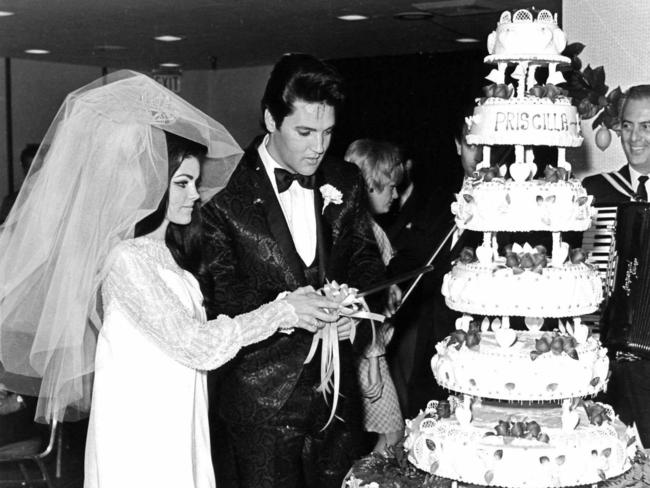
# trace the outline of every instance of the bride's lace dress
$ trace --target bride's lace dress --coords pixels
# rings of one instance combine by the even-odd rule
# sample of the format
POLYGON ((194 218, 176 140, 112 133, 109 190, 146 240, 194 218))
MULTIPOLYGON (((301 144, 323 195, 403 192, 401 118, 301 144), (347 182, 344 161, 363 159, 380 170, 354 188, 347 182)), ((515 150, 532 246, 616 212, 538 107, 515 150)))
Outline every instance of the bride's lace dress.
POLYGON ((207 412, 206 370, 214 369, 231 359, 241 347, 265 339, 278 329, 295 325, 298 319, 293 308, 285 302, 272 302, 254 311, 231 319, 225 316, 206 322, 198 283, 192 275, 178 266, 163 242, 145 238, 137 238, 119 244, 111 255, 111 268, 102 288, 104 316, 96 350, 94 387, 85 458, 85 487, 114 488, 142 487, 171 488, 209 488, 215 485, 211 460, 207 412))

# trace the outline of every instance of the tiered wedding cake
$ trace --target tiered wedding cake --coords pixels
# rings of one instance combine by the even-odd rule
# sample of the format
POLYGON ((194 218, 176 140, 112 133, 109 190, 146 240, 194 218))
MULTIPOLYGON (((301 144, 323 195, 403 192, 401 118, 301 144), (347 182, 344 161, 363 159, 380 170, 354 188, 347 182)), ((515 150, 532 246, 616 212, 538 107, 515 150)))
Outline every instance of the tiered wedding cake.
POLYGON ((625 473, 636 448, 633 437, 609 406, 582 399, 606 388, 609 364, 606 351, 577 316, 595 311, 602 299, 602 285, 597 272, 584 262, 585 254, 562 241, 562 232, 587 230, 592 218, 591 197, 571 174, 571 167, 565 158, 565 148, 582 144, 578 113, 555 84, 564 81, 556 66, 570 61, 560 54, 567 42, 553 15, 548 10, 503 12, 497 28, 489 37, 487 62, 498 65, 487 78, 494 81, 468 121, 468 143, 484 145, 484 156, 474 177, 465 181, 452 208, 459 228, 484 232, 483 244, 475 250, 465 249, 444 280, 443 291, 448 306, 465 314, 450 337, 439 343, 431 364, 437 383, 459 394, 446 402, 431 402, 424 413, 408 422, 406 443, 410 461, 421 470, 467 483, 513 487, 542 487, 590 484, 625 473), (547 231, 552 233, 552 248, 517 244, 499 256, 495 237, 498 231, 547 231), (558 147, 558 164, 546 166, 542 179, 534 179, 537 169, 531 146, 535 145, 558 147), (499 168, 490 166, 490 145, 503 144, 515 145, 515 163, 499 168), (509 327, 510 316, 524 316, 528 331, 515 331, 509 327), (540 332, 544 318, 557 318, 558 329, 552 332, 540 332), (515 87, 505 84, 506 68, 514 64, 515 87), (540 67, 548 71, 544 85, 537 82, 536 72, 540 67))

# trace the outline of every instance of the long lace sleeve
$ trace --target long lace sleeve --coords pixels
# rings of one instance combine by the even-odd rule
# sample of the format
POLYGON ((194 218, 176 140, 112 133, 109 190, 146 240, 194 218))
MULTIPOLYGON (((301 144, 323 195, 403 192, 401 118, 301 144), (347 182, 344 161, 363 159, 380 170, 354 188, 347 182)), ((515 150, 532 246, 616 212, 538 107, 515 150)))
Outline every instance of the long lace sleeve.
POLYGON ((149 337, 165 352, 184 365, 199 370, 215 369, 235 356, 241 347, 263 340, 280 328, 289 328, 297 324, 298 318, 292 306, 283 299, 266 304, 251 312, 232 318, 222 315, 208 322, 197 319, 197 313, 190 312, 161 276, 162 268, 150 256, 144 255, 132 246, 124 245, 116 250, 110 270, 102 288, 106 308, 117 307, 128 316, 136 327, 149 337))

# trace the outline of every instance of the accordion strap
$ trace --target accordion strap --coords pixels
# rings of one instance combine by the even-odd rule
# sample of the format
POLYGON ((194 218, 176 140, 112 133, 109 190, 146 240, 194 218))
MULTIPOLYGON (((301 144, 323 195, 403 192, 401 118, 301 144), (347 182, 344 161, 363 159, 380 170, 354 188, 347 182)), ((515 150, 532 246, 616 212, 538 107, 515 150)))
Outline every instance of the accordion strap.
POLYGON ((633 198, 635 194, 635 191, 630 182, 617 172, 611 173, 603 173, 602 177, 603 176, 608 182, 612 187, 622 194, 631 198, 633 198))

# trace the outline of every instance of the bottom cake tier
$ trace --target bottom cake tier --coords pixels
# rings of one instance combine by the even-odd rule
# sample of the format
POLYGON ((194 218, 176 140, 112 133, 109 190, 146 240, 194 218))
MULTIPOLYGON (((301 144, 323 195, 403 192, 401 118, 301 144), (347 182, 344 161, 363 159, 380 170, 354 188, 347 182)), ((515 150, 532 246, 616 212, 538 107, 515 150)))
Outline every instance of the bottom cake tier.
MULTIPOLYGON (((476 488, 474 485, 431 475, 415 468, 407 462, 406 466, 399 456, 392 453, 381 454, 374 452, 355 462, 344 482, 345 488, 476 488)), ((637 450, 631 469, 620 476, 606 480, 598 484, 598 488, 620 488, 643 487, 649 485, 646 480, 650 479, 650 450, 637 450)), ((584 486, 593 488, 593 484, 584 486)))
POLYGON ((593 484, 620 475, 629 469, 637 448, 635 440, 624 424, 614 417, 598 425, 591 424, 585 410, 580 407, 565 413, 563 428, 563 409, 559 407, 520 407, 498 404, 483 404, 474 408, 471 423, 459 420, 456 415, 439 419, 432 401, 426 411, 407 423, 407 435, 404 445, 408 452, 409 461, 418 468, 429 473, 467 483, 517 488, 539 488, 593 484), (567 422, 572 423, 567 415, 576 416, 577 427, 566 427, 567 422), (518 425, 514 435, 507 426, 518 425))

